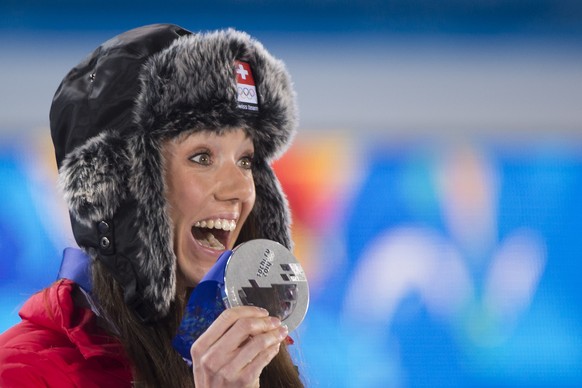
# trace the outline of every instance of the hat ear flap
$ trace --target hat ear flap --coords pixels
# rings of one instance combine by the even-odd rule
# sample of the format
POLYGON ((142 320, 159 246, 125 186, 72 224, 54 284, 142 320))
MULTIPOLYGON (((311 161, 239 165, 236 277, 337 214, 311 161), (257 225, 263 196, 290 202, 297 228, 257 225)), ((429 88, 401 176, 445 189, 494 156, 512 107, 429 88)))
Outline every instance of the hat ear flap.
POLYGON ((172 222, 167 210, 168 206, 165 192, 163 146, 161 140, 147 136, 136 136, 128 141, 128 148, 131 153, 132 165, 130 169, 131 175, 128 181, 131 197, 135 199, 137 205, 135 219, 135 225, 139 226, 136 231, 137 239, 141 243, 136 248, 136 253, 133 261, 143 289, 143 298, 161 317, 166 315, 175 296, 176 290, 176 258, 173 248, 173 233, 172 222))
POLYGON ((94 222, 113 217, 120 204, 126 197, 126 184, 128 177, 129 165, 126 141, 117 136, 115 132, 105 132, 87 141, 83 146, 77 148, 65 158, 59 172, 59 183, 71 213, 79 221, 88 226, 94 222))
POLYGON ((259 160, 254 163, 253 168, 253 176, 255 184, 256 194, 255 204, 253 209, 256 234, 255 238, 266 238, 280 243, 290 250, 293 249, 290 231, 291 217, 287 200, 283 192, 280 184, 274 172, 269 164, 263 160, 259 160))

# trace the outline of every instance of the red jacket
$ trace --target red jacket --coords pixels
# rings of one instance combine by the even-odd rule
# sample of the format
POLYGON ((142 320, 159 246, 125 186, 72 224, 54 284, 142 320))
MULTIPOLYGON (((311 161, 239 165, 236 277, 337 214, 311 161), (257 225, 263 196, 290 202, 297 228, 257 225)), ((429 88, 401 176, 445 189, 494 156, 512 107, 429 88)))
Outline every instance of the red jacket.
POLYGON ((25 304, 20 312, 21 322, 0 335, 0 387, 4 388, 19 387, 130 387, 132 379, 130 365, 120 342, 96 325, 95 315, 91 310, 74 306, 72 292, 75 284, 68 280, 60 280, 45 290, 32 296, 25 304))

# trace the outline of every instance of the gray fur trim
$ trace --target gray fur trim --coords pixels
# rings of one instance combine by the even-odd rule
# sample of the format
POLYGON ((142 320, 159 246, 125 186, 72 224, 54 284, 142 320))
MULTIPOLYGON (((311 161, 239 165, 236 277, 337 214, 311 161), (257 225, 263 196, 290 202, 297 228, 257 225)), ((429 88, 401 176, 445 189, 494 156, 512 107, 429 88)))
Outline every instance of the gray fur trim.
POLYGON ((154 55, 148 60, 140 77, 142 86, 135 110, 135 120, 144 131, 161 135, 170 135, 187 130, 214 130, 224 128, 243 128, 249 133, 255 143, 257 156, 271 161, 285 151, 295 133, 297 124, 297 111, 295 97, 290 78, 283 63, 270 55, 261 44, 245 33, 230 29, 204 34, 187 35, 175 40, 169 47, 154 55), (249 112, 237 108, 234 60, 242 60, 250 64, 256 84, 259 102, 259 113, 249 112))
POLYGON ((169 308, 170 302, 174 300, 176 283, 176 259, 173 249, 173 231, 167 209, 167 204, 165 198, 164 168, 161 152, 161 144, 148 136, 134 137, 130 143, 130 149, 133 163, 131 167, 132 174, 129 181, 131 194, 137 201, 136 224, 140 240, 144 242, 137 256, 137 264, 145 283, 144 297, 153 302, 155 309, 165 315, 169 308))
POLYGON ((128 178, 129 161, 127 153, 125 140, 118 137, 115 132, 104 132, 89 140, 83 145, 67 155, 59 171, 59 185, 63 193, 69 209, 78 221, 88 226, 93 222, 111 218, 115 212, 126 197, 126 190, 125 183, 128 178))
POLYGON ((256 222, 255 228, 256 228, 260 237, 276 241, 292 250, 293 246, 290 234, 291 217, 287 200, 281 188, 280 184, 271 167, 268 163, 264 162, 263 163, 257 162, 253 169, 253 175, 256 191, 256 199, 253 211, 256 222))

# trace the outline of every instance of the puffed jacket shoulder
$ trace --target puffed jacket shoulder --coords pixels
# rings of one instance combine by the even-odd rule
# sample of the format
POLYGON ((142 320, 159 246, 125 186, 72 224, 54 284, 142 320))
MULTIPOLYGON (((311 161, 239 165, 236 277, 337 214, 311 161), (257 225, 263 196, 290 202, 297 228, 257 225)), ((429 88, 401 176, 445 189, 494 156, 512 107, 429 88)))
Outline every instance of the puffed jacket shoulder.
POLYGON ((20 387, 106 387, 110 388, 131 386, 131 367, 120 342, 98 326, 95 314, 89 309, 76 307, 73 301, 73 292, 76 286, 72 281, 62 279, 58 281, 48 288, 32 296, 24 305, 20 311, 21 322, 0 335, 0 388, 20 387))

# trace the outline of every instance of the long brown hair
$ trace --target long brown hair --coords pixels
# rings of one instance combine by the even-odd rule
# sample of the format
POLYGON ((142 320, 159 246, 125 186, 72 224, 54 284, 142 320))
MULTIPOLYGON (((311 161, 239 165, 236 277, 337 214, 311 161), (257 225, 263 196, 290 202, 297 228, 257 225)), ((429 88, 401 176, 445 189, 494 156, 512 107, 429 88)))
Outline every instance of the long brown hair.
MULTIPOLYGON (((110 331, 121 341, 132 364, 134 383, 134 387, 174 387, 179 388, 194 387, 192 371, 173 347, 171 343, 181 320, 185 304, 184 300, 177 298, 173 303, 166 318, 151 324, 143 324, 124 302, 122 289, 99 261, 95 260, 93 267, 93 292, 111 326, 110 331)), ((260 387, 304 387, 297 368, 293 363, 285 344, 281 344, 279 353, 263 370, 260 377, 260 387)), ((251 216, 244 225, 238 243, 255 237, 254 224, 254 218, 251 211, 251 216)))

